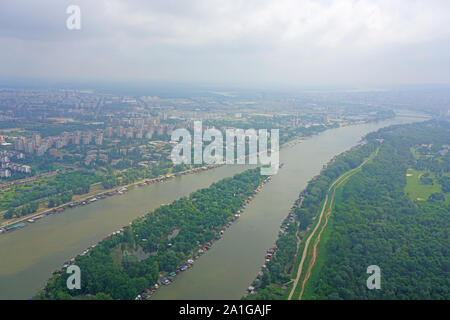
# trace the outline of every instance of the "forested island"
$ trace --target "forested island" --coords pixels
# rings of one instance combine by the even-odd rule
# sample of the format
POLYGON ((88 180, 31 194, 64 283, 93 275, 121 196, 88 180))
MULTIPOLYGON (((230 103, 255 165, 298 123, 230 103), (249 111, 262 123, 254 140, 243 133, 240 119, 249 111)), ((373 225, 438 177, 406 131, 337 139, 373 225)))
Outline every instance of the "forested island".
POLYGON ((64 269, 49 280, 44 289, 37 295, 41 299, 70 299, 74 298, 89 299, 134 299, 143 292, 148 293, 162 277, 173 277, 188 260, 198 254, 198 250, 210 245, 214 240, 219 238, 225 226, 235 219, 241 207, 267 177, 260 175, 260 168, 248 170, 231 178, 226 178, 204 189, 199 190, 168 205, 163 206, 135 220, 128 226, 106 238, 84 255, 77 257, 73 262, 81 269, 81 290, 68 290, 66 283, 69 276, 64 269))
MULTIPOLYGON (((305 271, 301 275, 297 288, 292 288, 305 240, 313 230, 322 205, 331 185, 339 176, 358 166, 372 154, 372 158, 337 189, 329 220, 318 245, 318 256, 312 267, 310 277, 302 291, 301 299, 449 299, 450 285, 448 276, 450 265, 449 253, 450 205, 449 183, 450 177, 450 126, 448 122, 429 121, 423 123, 388 127, 368 135, 363 146, 338 156, 320 175, 311 181, 299 199, 300 205, 293 210, 294 221, 284 223, 282 234, 277 242, 277 250, 262 273, 254 282, 255 292, 244 299, 287 299, 292 289, 294 299, 298 298, 305 271), (369 290, 365 284, 368 277, 366 270, 369 265, 378 265, 381 270, 381 290, 369 290)), ((306 266, 311 260, 311 252, 307 253, 306 266)))

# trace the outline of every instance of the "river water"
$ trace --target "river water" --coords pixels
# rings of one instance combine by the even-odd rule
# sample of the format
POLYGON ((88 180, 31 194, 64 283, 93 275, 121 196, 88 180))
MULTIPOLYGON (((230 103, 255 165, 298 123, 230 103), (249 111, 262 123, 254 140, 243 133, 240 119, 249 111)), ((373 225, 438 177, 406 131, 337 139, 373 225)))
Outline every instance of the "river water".
MULTIPOLYGON (((394 119, 380 122, 332 129, 309 138, 294 146, 285 148, 280 151, 280 162, 285 164, 247 207, 241 216, 225 233, 222 239, 214 243, 213 247, 196 261, 193 268, 177 276, 175 281, 170 285, 160 289, 154 294, 153 299, 239 299, 253 280, 264 261, 265 250, 273 245, 277 237, 280 224, 300 192, 311 178, 319 173, 322 167, 334 156, 357 144, 361 137, 368 133, 389 125, 424 120, 407 116, 399 116, 394 119)), ((249 168, 242 165, 229 165, 190 175, 182 176, 162 183, 134 188, 124 195, 110 197, 88 205, 66 210, 63 214, 50 216, 28 225, 25 229, 6 234, 0 235, 0 299, 27 299, 41 289, 54 270, 89 246, 98 242, 108 234, 127 224, 135 218, 166 203, 225 178, 249 168)))

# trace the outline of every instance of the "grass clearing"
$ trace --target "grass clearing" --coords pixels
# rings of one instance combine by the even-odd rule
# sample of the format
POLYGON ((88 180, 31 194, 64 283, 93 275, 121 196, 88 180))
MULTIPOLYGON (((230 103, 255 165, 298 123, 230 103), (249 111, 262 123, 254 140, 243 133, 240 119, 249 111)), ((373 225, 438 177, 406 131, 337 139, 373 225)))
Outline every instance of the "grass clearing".
POLYGON ((414 201, 424 201, 428 200, 429 196, 434 193, 442 192, 441 187, 437 182, 433 174, 431 172, 429 177, 433 179, 433 184, 431 185, 424 184, 420 181, 420 177, 428 171, 424 171, 426 170, 420 171, 410 168, 407 170, 406 177, 407 182, 404 192, 414 201))

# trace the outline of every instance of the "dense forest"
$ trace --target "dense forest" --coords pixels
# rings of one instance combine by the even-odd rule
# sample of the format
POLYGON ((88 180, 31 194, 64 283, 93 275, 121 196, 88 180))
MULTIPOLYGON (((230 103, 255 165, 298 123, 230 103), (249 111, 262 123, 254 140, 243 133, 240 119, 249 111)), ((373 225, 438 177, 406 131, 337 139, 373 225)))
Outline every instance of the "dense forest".
POLYGON ((74 263, 81 268, 81 290, 67 290, 66 281, 69 275, 64 272, 56 275, 48 281, 45 288, 39 295, 41 299, 71 299, 73 295, 79 298, 91 298, 134 299, 137 295, 157 282, 160 277, 174 271, 203 245, 219 237, 220 231, 234 216, 234 215, 265 178, 258 168, 246 171, 231 178, 227 178, 213 184, 207 188, 196 191, 189 196, 176 200, 172 204, 163 206, 135 221, 121 232, 114 235, 102 241, 86 255, 77 257, 74 263), (142 250, 144 254, 135 254, 142 250))
POLYGON ((119 171, 115 171, 109 166, 107 166, 107 172, 102 175, 92 171, 78 170, 60 173, 52 177, 39 179, 35 181, 13 186, 9 189, 0 192, 0 210, 5 210, 4 218, 7 219, 23 216, 37 211, 40 202, 44 202, 48 199, 47 207, 51 208, 68 203, 72 200, 73 195, 84 195, 90 192, 92 184, 96 183, 100 183, 104 189, 111 189, 123 185, 127 185, 142 179, 151 179, 160 176, 187 170, 195 166, 187 165, 183 164, 179 165, 174 165, 168 161, 162 161, 158 165, 146 166, 119 171))
MULTIPOLYGON (((427 122, 427 123, 399 126, 381 130, 370 137, 384 139, 377 157, 347 182, 337 200, 330 226, 330 234, 325 246, 324 261, 315 271, 317 275, 307 288, 310 299, 450 299, 450 260, 449 253, 450 207, 443 197, 430 196, 427 201, 412 201, 405 192, 407 169, 411 167, 426 169, 437 174, 439 182, 448 179, 449 160, 448 153, 441 157, 443 147, 450 144, 450 127, 448 122, 427 122), (374 264, 381 268, 381 290, 368 290, 366 286, 367 273, 365 268, 374 264), (434 148, 428 158, 436 161, 424 161, 414 157, 411 149, 422 146, 434 148), (435 159, 436 154, 440 160, 435 159)), ((448 194, 443 185, 442 192, 448 194)))
POLYGON ((313 275, 307 285, 303 298, 308 299, 449 299, 450 285, 449 271, 450 267, 448 231, 450 227, 449 174, 450 156, 449 147, 450 127, 448 122, 429 121, 424 123, 394 126, 382 129, 365 137, 368 142, 361 147, 338 156, 320 175, 311 181, 301 195, 304 203, 295 210, 298 230, 291 225, 286 234, 282 235, 278 241, 278 252, 269 263, 256 294, 249 296, 245 299, 285 299, 290 279, 294 277, 291 266, 295 256, 295 243, 292 238, 296 231, 304 236, 312 226, 329 186, 339 175, 359 165, 365 158, 379 147, 377 156, 346 182, 337 194, 333 213, 327 228, 327 235, 319 250, 319 260, 313 270, 313 275), (367 276, 366 270, 369 265, 378 265, 381 269, 381 290, 369 290, 366 285, 367 276), (414 177, 407 177, 409 170, 420 170, 417 185, 407 186, 414 177), (281 240, 291 237, 289 257, 277 258, 279 251, 286 252, 286 241, 281 240), (427 196, 415 197, 424 190, 439 190, 427 196), (406 191, 411 189, 415 192, 413 196, 406 191))
POLYGON ((2 197, 0 200, 0 210, 7 210, 3 217, 7 218, 19 217, 34 212, 38 209, 39 201, 37 201, 48 197, 49 201, 48 207, 53 207, 64 203, 71 202, 73 194, 79 195, 89 193, 91 184, 99 181, 101 177, 94 173, 80 170, 76 170, 68 173, 59 173, 53 177, 41 179, 36 181, 30 182, 20 185, 15 185, 10 188, 12 189, 1 193, 2 197))
POLYGON ((307 231, 313 223, 313 218, 317 216, 321 204, 326 194, 328 189, 335 179, 344 173, 358 166, 372 153, 376 150, 380 143, 377 139, 372 139, 354 149, 343 153, 334 158, 330 164, 322 171, 320 175, 315 177, 309 182, 307 188, 299 195, 303 199, 301 207, 295 208, 294 213, 295 219, 299 224, 292 222, 287 224, 285 233, 280 236, 277 242, 277 250, 272 259, 266 264, 267 268, 261 278, 261 282, 257 286, 258 289, 256 294, 245 297, 245 299, 267 300, 284 299, 286 292, 286 285, 284 290, 281 289, 282 286, 289 283, 292 276, 292 268, 297 248, 297 241, 296 234, 298 230, 298 237, 306 238, 307 231))

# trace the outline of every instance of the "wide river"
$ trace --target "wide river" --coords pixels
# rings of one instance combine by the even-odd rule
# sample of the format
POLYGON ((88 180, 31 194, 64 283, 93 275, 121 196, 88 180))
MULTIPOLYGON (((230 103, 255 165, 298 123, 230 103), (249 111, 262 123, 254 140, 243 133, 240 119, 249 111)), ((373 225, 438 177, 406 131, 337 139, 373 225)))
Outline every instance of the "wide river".
MULTIPOLYGON (((171 285, 159 289, 152 299, 239 299, 253 280, 264 262, 265 250, 273 245, 277 237, 281 221, 286 217, 291 206, 311 178, 319 173, 322 167, 334 156, 350 148, 359 142, 362 136, 385 126, 425 120, 404 115, 387 121, 332 129, 309 138, 294 146, 283 148, 280 152, 280 161, 285 165, 251 202, 240 217, 225 233, 222 239, 214 243, 211 249, 197 260, 193 268, 179 275, 171 285)), ((223 178, 231 176, 248 168, 242 165, 229 165, 191 175, 182 176, 162 183, 134 188, 124 195, 111 197, 88 205, 66 210, 63 214, 50 216, 28 225, 24 229, 0 235, 0 299, 27 299, 41 289, 54 270, 89 246, 98 242, 108 234, 127 224, 135 218, 163 204, 207 186, 223 178)))

